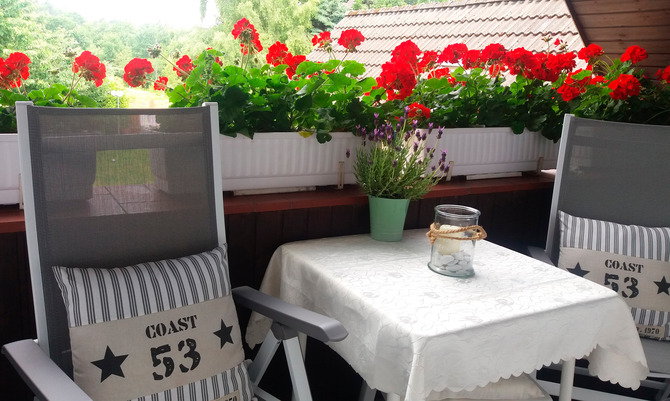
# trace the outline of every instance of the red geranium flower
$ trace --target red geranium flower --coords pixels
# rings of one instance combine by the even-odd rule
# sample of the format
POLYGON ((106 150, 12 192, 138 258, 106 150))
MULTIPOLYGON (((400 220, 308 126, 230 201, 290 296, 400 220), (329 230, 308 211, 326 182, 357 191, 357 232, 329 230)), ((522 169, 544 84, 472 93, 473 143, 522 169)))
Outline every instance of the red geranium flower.
POLYGON ((338 40, 338 44, 344 47, 349 51, 355 51, 356 47, 358 47, 365 39, 361 32, 355 29, 349 29, 342 32, 338 40))
POLYGON ((132 87, 136 87, 140 86, 144 84, 146 80, 146 75, 152 73, 154 70, 151 63, 146 59, 134 58, 125 66, 123 79, 128 85, 132 87))
POLYGON ((291 53, 288 52, 288 47, 284 44, 278 41, 274 44, 268 48, 268 54, 266 55, 266 59, 267 63, 276 66, 283 64, 288 64, 286 60, 288 57, 292 57, 291 53))
POLYGON ((29 78, 29 69, 28 65, 32 62, 24 53, 16 52, 11 54, 6 60, 0 59, 0 88, 8 89, 11 87, 20 87, 22 84, 22 80, 29 78))
POLYGON ((407 40, 395 47, 391 54, 392 54, 391 62, 398 64, 406 64, 416 75, 418 72, 418 57, 421 53, 421 51, 417 45, 413 42, 411 40, 407 40))
POLYGON ((322 48, 328 47, 331 43, 332 42, 331 37, 331 33, 328 31, 324 31, 322 32, 314 35, 312 39, 312 45, 315 46, 322 48))
POLYGON ((599 46, 595 44, 591 44, 586 47, 578 51, 578 58, 585 61, 590 65, 594 63, 600 56, 604 54, 603 49, 599 46))
POLYGON ((635 76, 627 74, 621 74, 618 78, 609 83, 608 87, 613 91, 610 94, 611 98, 615 100, 624 100, 632 96, 635 96, 639 94, 641 86, 638 80, 635 76))
POLYGON ((451 44, 444 48, 437 61, 439 63, 444 62, 453 64, 458 62, 461 58, 468 50, 467 46, 461 42, 456 44, 451 44))
POLYGON ((489 63, 497 61, 502 59, 506 53, 506 50, 504 46, 497 43, 487 45, 481 52, 482 59, 489 63))
POLYGON ((451 73, 450 72, 449 68, 446 67, 444 68, 435 69, 429 73, 427 78, 438 78, 447 77, 448 81, 453 85, 455 83, 455 79, 449 75, 451 73))
POLYGON ((260 42, 258 33, 255 28, 246 18, 241 18, 234 26, 232 33, 233 37, 240 40, 241 52, 246 55, 251 49, 255 49, 256 52, 260 52, 263 48, 260 42))
POLYGON ((430 70, 435 67, 437 58, 438 58, 438 53, 434 51, 424 51, 421 59, 418 64, 419 72, 425 72, 430 70))
POLYGON ((602 81, 602 76, 598 76, 596 80, 590 75, 578 80, 574 78, 579 74, 581 74, 584 70, 580 69, 574 72, 569 73, 565 80, 563 85, 557 89, 557 91, 565 101, 570 101, 586 91, 586 86, 592 84, 598 83, 602 81))
POLYGON ((480 50, 469 50, 462 56, 463 68, 476 68, 485 66, 485 61, 482 57, 482 54, 480 50))
POLYGON ((238 39, 241 35, 248 34, 251 32, 256 32, 255 27, 245 18, 241 18, 234 26, 232 32, 233 38, 238 39))
POLYGON ((575 68, 576 64, 575 60, 576 54, 572 52, 566 52, 568 53, 550 54, 547 59, 547 68, 561 72, 570 72, 575 68))
POLYGON ((411 119, 416 119, 419 117, 423 117, 428 120, 430 117, 431 110, 427 107, 419 103, 415 102, 409 105, 408 118, 411 119))
POLYGON ((410 96, 417 83, 416 77, 414 73, 407 64, 388 62, 382 65, 382 71, 377 80, 378 87, 386 88, 388 99, 393 100, 397 99, 402 100, 410 96))
POLYGON ((183 80, 187 78, 192 70, 196 67, 192 64, 192 61, 188 55, 183 55, 176 63, 177 67, 173 67, 173 70, 176 71, 178 77, 179 77, 183 80))
POLYGON ((100 62, 99 58, 91 53, 90 51, 83 51, 80 56, 76 57, 72 66, 72 71, 75 73, 80 73, 80 76, 89 81, 93 81, 97 87, 101 86, 106 75, 106 68, 104 64, 100 62))
POLYGON ((646 50, 636 45, 628 47, 628 48, 621 57, 622 62, 628 61, 630 60, 633 64, 643 60, 648 57, 646 50))
POLYGON ((666 83, 670 84, 670 66, 667 66, 666 68, 662 70, 660 68, 656 74, 656 77, 660 80, 665 82, 666 83))
POLYGON ((289 78, 292 78, 295 73, 297 68, 299 64, 306 60, 306 56, 302 55, 299 55, 293 56, 289 53, 284 63, 289 65, 287 66, 289 66, 286 71, 286 75, 287 74, 289 78))
POLYGON ((154 90, 161 90, 165 91, 167 87, 168 78, 164 76, 160 76, 154 83, 154 90))
POLYGON ((562 96, 563 100, 567 102, 574 99, 575 98, 580 95, 581 91, 576 87, 570 85, 564 84, 556 90, 562 96))
POLYGON ((522 47, 507 52, 503 58, 503 61, 512 75, 517 75, 520 73, 527 78, 532 78, 532 71, 537 68, 538 62, 533 53, 522 47))

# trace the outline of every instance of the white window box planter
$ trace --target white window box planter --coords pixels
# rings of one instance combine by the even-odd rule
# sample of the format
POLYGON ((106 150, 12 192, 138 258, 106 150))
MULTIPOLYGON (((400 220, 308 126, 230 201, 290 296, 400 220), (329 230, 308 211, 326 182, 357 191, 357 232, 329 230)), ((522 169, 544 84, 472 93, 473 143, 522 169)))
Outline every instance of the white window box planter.
POLYGON ((0 134, 0 204, 15 204, 19 203, 19 175, 20 171, 19 164, 18 139, 18 134, 14 133, 4 134, 0 134))
MULTIPOLYGON (((532 171, 556 168, 559 144, 544 137, 539 133, 526 131, 518 135, 514 134, 510 128, 499 127, 485 128, 461 128, 445 129, 442 137, 437 144, 435 158, 437 159, 444 149, 447 153, 447 161, 452 162, 450 169, 451 176, 483 176, 500 174, 505 175, 527 171, 532 171)), ((436 129, 431 135, 436 137, 436 129)))
MULTIPOLYGON (((242 136, 236 138, 220 135, 223 187, 225 191, 250 192, 272 192, 311 189, 311 187, 355 183, 353 168, 356 148, 361 145, 362 139, 345 132, 332 133, 333 138, 329 143, 321 144, 314 138, 304 138, 294 132, 272 132, 268 133, 256 133, 253 140, 242 136), (351 158, 346 158, 347 148, 351 151, 351 158)), ((437 145, 436 159, 444 148, 447 152, 447 160, 452 162, 451 176, 486 176, 555 168, 558 154, 558 143, 554 143, 535 132, 526 132, 516 136, 509 128, 457 128, 445 130, 442 138, 437 145)), ((0 204, 15 204, 19 202, 19 177, 18 134, 0 134, 0 204)))
POLYGON ((311 187, 355 183, 353 164, 356 147, 362 143, 361 139, 348 132, 334 132, 330 142, 322 144, 312 137, 304 138, 295 132, 257 132, 252 140, 241 135, 235 138, 221 135, 221 151, 223 186, 224 191, 295 189, 302 189, 311 187), (346 158, 347 148, 351 151, 352 157, 346 158))

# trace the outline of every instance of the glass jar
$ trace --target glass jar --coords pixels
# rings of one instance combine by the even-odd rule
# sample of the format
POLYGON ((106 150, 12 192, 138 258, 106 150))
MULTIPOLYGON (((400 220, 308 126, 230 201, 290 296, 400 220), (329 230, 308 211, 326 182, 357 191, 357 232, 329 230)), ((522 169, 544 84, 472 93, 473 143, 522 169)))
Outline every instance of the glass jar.
POLYGON ((455 277, 470 277, 474 275, 473 261, 476 241, 485 238, 486 234, 482 227, 478 226, 478 219, 481 213, 476 209, 467 206, 446 204, 435 206, 435 219, 429 234, 431 241, 431 257, 428 265, 430 269, 439 274, 455 277))

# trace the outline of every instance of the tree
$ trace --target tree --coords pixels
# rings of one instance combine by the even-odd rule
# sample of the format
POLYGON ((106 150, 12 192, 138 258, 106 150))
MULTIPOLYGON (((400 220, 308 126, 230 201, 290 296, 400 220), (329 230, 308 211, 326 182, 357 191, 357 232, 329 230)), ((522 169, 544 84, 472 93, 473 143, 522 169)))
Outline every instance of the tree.
POLYGON ((311 33, 314 34, 324 31, 329 31, 346 15, 346 7, 341 0, 320 0, 316 13, 312 19, 312 28, 311 33))
MULTIPOLYGON (((312 27, 312 18, 316 12, 318 0, 309 0, 303 1, 289 0, 216 0, 221 22, 220 30, 230 33, 235 23, 242 18, 247 18, 256 28, 260 35, 261 42, 265 49, 277 41, 285 43, 293 54, 305 54, 311 50, 311 41, 310 34, 312 27)), ((239 53, 239 44, 235 53, 239 53)))
POLYGON ((20 0, 0 0, 0 21, 3 21, 0 25, 0 57, 6 57, 12 52, 27 48, 32 41, 36 38, 35 23, 29 17, 34 11, 34 7, 32 1, 20 0))

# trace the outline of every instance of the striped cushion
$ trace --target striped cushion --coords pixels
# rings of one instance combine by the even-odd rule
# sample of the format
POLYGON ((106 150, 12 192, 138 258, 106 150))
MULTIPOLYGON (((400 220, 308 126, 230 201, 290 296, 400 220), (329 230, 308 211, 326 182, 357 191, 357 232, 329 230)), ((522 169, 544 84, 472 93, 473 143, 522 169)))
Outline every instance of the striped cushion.
POLYGON ((618 292, 631 307, 632 314, 641 336, 663 340, 670 340, 670 227, 656 227, 652 228, 633 225, 623 225, 615 223, 572 216, 559 210, 560 240, 559 267, 609 287, 618 292))
POLYGON ((166 260, 110 269, 54 267, 55 276, 61 291, 68 315, 75 381, 93 400, 199 401, 252 400, 252 393, 244 361, 240 330, 232 298, 227 268, 226 245, 211 251, 176 259, 166 260))

